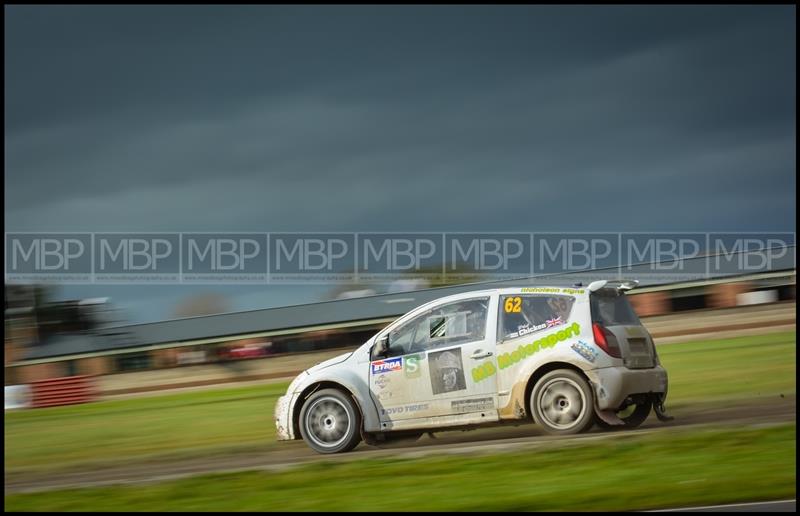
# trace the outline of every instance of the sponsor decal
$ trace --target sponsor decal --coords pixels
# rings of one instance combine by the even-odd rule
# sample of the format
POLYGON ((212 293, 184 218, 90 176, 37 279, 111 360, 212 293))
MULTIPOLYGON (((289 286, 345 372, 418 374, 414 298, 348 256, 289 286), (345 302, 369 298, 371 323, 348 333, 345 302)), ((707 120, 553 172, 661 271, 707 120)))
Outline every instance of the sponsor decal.
POLYGON ((496 374, 496 368, 491 361, 488 361, 472 369, 471 371, 473 380, 477 383, 486 379, 496 374))
POLYGON ((393 397, 393 395, 392 391, 383 391, 378 394, 377 398, 381 401, 389 399, 393 397))
POLYGON ((561 325, 564 323, 561 316, 546 320, 546 324, 548 328, 555 326, 561 325))
POLYGON ((375 381, 375 383, 380 389, 384 389, 390 382, 390 381, 386 375, 379 375, 375 381))
POLYGON ((410 355, 405 357, 404 371, 406 377, 411 379, 421 377, 420 362, 424 357, 424 354, 422 355, 410 355))
POLYGON ((509 353, 505 353, 498 356, 498 365, 500 369, 504 369, 513 365, 523 359, 534 354, 543 349, 552 348, 559 342, 561 342, 580 334, 580 326, 576 321, 573 324, 565 327, 557 332, 546 335, 531 343, 518 346, 515 350, 509 353))
POLYGON ((381 374, 389 372, 402 370, 403 366, 403 357, 397 357, 393 358, 375 361, 371 363, 373 375, 377 374, 381 374))
POLYGON ((511 333, 506 336, 507 339, 511 339, 520 337, 534 332, 539 331, 548 327, 546 323, 541 324, 532 326, 528 324, 518 326, 518 331, 511 333))
POLYGON ((466 385, 461 354, 461 348, 456 348, 433 353, 428 353, 428 360, 432 390, 434 395, 462 390, 466 390, 466 385))
POLYGON ((490 397, 485 398, 479 398, 463 400, 456 400, 451 402, 451 409, 455 412, 459 413, 486 410, 494 408, 494 400, 490 397))
POLYGON ((558 293, 570 295, 584 294, 584 289, 563 288, 559 288, 541 287, 539 288, 522 288, 521 291, 523 293, 558 293))
POLYGON ((590 362, 594 363, 599 352, 590 345, 583 341, 579 340, 577 343, 573 343, 570 348, 590 362))
POLYGON ((395 407, 386 408, 381 410, 382 414, 387 415, 392 415, 406 413, 411 413, 430 409, 428 403, 420 403, 418 404, 413 404, 395 407))

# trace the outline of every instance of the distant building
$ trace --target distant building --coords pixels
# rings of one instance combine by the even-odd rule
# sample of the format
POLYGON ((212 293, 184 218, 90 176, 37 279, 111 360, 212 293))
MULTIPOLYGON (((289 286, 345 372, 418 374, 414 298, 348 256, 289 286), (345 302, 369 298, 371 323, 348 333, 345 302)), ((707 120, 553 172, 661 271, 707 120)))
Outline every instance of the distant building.
MULTIPOLYGON (((146 324, 103 326, 84 331, 50 334, 40 340, 31 313, 23 308, 6 309, 5 371, 6 385, 64 376, 83 375, 101 375, 131 371, 188 366, 203 363, 225 362, 339 348, 354 348, 399 316, 420 305, 437 298, 464 291, 508 285, 536 285, 548 281, 530 279, 444 287, 328 301, 310 304, 178 319, 146 324)), ((632 302, 640 316, 652 316, 684 310, 727 307, 760 300, 777 301, 795 299, 795 270, 769 272, 746 276, 670 284, 643 284, 631 293, 632 302), (743 292, 771 292, 767 295, 743 296, 743 292)), ((552 281, 547 284, 573 284, 552 281)))

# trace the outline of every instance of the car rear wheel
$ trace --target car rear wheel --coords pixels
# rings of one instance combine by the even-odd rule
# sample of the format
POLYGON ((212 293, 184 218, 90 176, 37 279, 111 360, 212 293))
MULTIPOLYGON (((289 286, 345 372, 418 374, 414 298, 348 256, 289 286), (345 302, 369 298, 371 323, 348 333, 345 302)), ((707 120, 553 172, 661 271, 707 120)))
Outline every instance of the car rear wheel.
POLYGON ((593 393, 587 381, 578 373, 572 370, 560 369, 545 374, 534 386, 530 400, 530 408, 535 422, 541 426, 546 433, 558 435, 576 434, 588 430, 594 422, 593 393))
POLYGON ((323 389, 312 394, 302 406, 300 417, 300 431, 304 440, 311 448, 320 453, 326 454, 344 452, 351 450, 360 442, 360 413, 350 395, 336 389, 323 389))
POLYGON ((648 417, 652 408, 652 401, 648 399, 638 403, 632 404, 624 409, 617 412, 616 414, 624 423, 624 425, 610 425, 604 421, 599 416, 595 416, 595 421, 598 427, 607 430, 632 429, 639 427, 648 417))

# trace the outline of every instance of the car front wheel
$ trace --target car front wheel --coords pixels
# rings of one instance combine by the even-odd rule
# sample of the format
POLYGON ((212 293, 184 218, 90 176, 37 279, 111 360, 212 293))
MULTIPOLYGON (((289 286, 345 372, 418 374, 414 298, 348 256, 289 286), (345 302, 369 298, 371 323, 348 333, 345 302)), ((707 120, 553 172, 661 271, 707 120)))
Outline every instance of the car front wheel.
POLYGON ((351 450, 360 442, 360 413, 351 397, 347 394, 337 389, 323 389, 312 394, 302 406, 300 417, 300 431, 304 440, 311 448, 320 453, 326 454, 344 452, 351 450))
POLYGON ((587 381, 577 372, 566 369, 560 369, 545 374, 534 386, 530 400, 530 408, 535 422, 543 428, 546 433, 557 435, 564 435, 575 434, 588 430, 594 422, 593 393, 587 381))

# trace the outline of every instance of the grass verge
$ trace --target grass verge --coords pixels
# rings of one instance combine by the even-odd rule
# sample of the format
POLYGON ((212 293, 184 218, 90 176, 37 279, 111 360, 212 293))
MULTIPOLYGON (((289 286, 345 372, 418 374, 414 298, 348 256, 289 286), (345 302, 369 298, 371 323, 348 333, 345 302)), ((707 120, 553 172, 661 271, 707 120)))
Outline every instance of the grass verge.
POLYGON ((668 406, 674 407, 733 399, 743 399, 796 394, 796 332, 791 331, 724 339, 696 341, 686 343, 664 345, 657 348, 660 359, 669 376, 668 406))
POLYGON ((382 459, 319 463, 279 473, 254 472, 207 475, 156 484, 75 489, 5 496, 6 511, 87 511, 101 509, 111 511, 439 511, 618 511, 796 497, 796 428, 794 423, 766 428, 660 432, 648 435, 609 436, 600 442, 553 443, 553 447, 487 456, 454 456, 419 459, 382 459))

